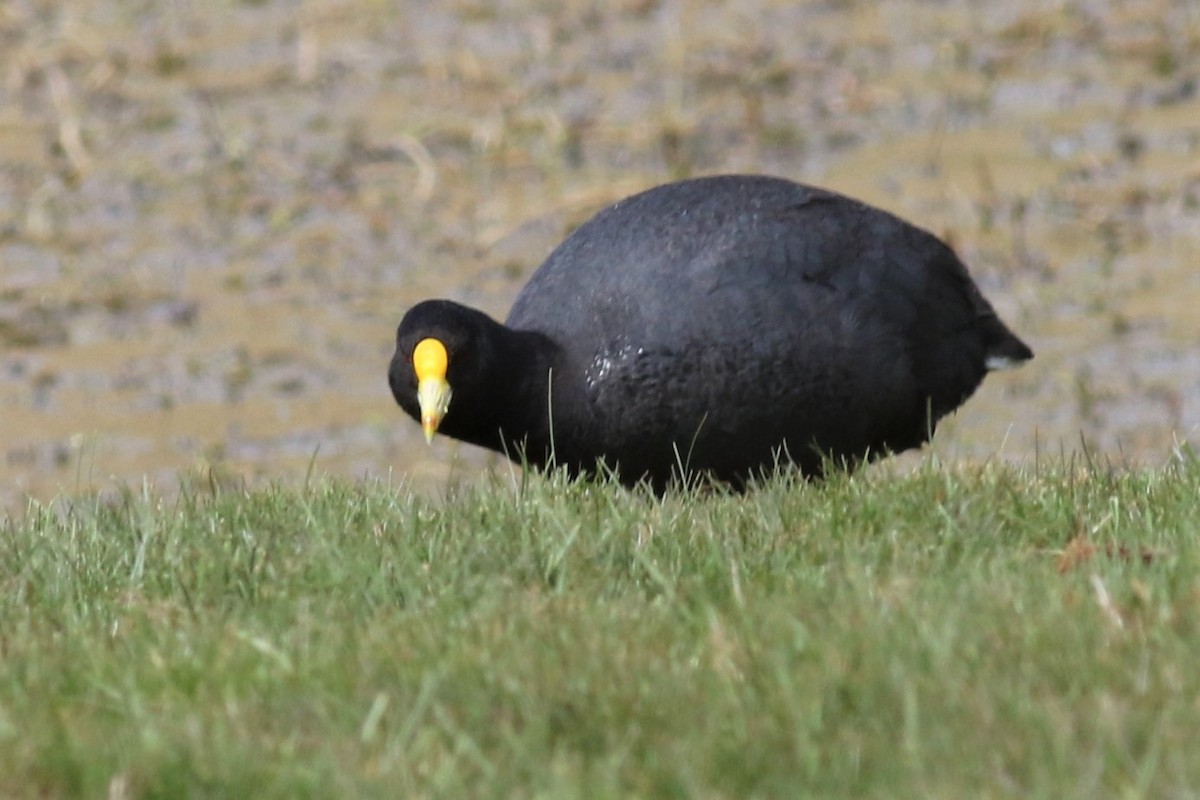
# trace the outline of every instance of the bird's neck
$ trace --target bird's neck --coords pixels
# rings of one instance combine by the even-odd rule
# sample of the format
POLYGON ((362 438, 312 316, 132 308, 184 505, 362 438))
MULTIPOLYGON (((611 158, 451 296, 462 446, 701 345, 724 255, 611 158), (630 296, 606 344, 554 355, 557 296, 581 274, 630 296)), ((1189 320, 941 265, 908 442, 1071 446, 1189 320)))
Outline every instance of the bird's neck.
POLYGON ((533 444, 547 437, 551 420, 550 408, 553 401, 553 379, 555 371, 561 368, 561 350, 547 337, 539 332, 510 330, 509 343, 512 351, 509 355, 508 365, 521 364, 525 366, 518 370, 510 367, 510 378, 507 383, 510 393, 510 409, 514 410, 510 418, 519 421, 520 430, 513 430, 511 436, 528 437, 533 444))
POLYGON ((504 328, 502 333, 491 339, 495 349, 488 361, 493 366, 484 383, 489 389, 489 394, 477 407, 478 412, 468 424, 470 429, 456 432, 457 437, 506 453, 517 461, 526 456, 531 463, 543 464, 552 442, 551 434, 553 391, 553 376, 561 367, 561 349, 542 333, 504 328))

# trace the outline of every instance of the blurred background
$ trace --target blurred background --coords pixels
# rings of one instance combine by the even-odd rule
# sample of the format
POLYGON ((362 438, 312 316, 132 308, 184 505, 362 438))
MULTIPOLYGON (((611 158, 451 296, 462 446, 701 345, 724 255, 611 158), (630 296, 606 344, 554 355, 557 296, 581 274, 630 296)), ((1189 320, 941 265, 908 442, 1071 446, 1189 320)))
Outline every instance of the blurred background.
POLYGON ((1162 464, 1200 425, 1200 6, 1190 0, 886 0, 882 2, 475 0, 437 2, 216 0, 5 0, 0 3, 0 507, 147 482, 166 491, 190 482, 300 482, 308 475, 384 476, 424 492, 468 479, 494 459, 443 438, 430 449, 389 397, 385 377, 395 326, 407 306, 429 296, 454 297, 502 318, 518 289, 556 243, 601 205, 668 179, 718 172, 767 172, 827 186, 890 209, 951 241, 1003 316, 1036 349, 1037 359, 1018 372, 991 376, 971 402, 940 429, 933 448, 945 459, 1031 459, 1083 450, 1126 462, 1162 464))

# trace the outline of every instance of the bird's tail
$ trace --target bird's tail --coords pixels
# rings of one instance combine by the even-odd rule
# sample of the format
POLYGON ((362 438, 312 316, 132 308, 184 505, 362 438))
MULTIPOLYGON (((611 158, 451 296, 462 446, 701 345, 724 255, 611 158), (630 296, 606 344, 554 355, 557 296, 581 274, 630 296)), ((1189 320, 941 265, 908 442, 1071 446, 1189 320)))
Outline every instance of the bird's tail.
POLYGON ((986 332, 985 366, 989 370, 998 370, 1014 368, 1033 358, 1033 350, 1007 328, 999 318, 993 315, 989 318, 986 332))

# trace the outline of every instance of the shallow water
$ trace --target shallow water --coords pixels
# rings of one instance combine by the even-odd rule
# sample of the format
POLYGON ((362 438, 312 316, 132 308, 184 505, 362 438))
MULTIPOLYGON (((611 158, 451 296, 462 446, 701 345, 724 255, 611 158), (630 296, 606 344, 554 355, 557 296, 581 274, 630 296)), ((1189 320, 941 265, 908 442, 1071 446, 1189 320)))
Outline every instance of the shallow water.
POLYGON ((991 376, 973 400, 940 430, 934 448, 946 458, 1024 458, 1081 447, 1116 458, 1157 464, 1198 431, 1200 409, 1200 10, 1188 2, 840 3, 688 2, 424 4, 243 2, 143 4, 18 2, 0 6, 0 506, 141 482, 302 480, 307 474, 377 475, 433 491, 495 459, 442 439, 430 449, 388 396, 385 375, 395 325, 404 309, 423 296, 452 296, 502 317, 523 280, 571 227, 608 201, 672 177, 727 171, 767 172, 817 182, 884 206, 950 239, 1005 317, 1038 353, 1022 371, 991 376))

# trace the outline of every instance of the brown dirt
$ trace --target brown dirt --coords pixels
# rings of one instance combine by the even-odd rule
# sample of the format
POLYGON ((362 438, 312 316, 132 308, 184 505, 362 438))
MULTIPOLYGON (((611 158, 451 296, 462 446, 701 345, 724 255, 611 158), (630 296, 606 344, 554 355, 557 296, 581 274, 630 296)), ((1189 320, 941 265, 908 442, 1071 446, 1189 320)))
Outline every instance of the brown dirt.
POLYGON ((502 316, 520 284, 570 227, 607 201, 675 176, 730 171, 769 172, 823 184, 889 208, 951 239, 1003 314, 1039 354, 1020 372, 994 377, 936 439, 944 458, 1025 458, 1087 446, 1095 453, 1155 464, 1196 432, 1200 412, 1200 7, 1184 0, 1013 2, 594 2, 296 3, 274 2, 156 3, 19 1, 0 5, 0 507, 79 490, 228 478, 301 480, 305 474, 392 475, 422 489, 470 476, 487 457, 443 439, 430 450, 390 401, 384 377, 394 326, 405 308, 423 296, 450 296, 502 316))

